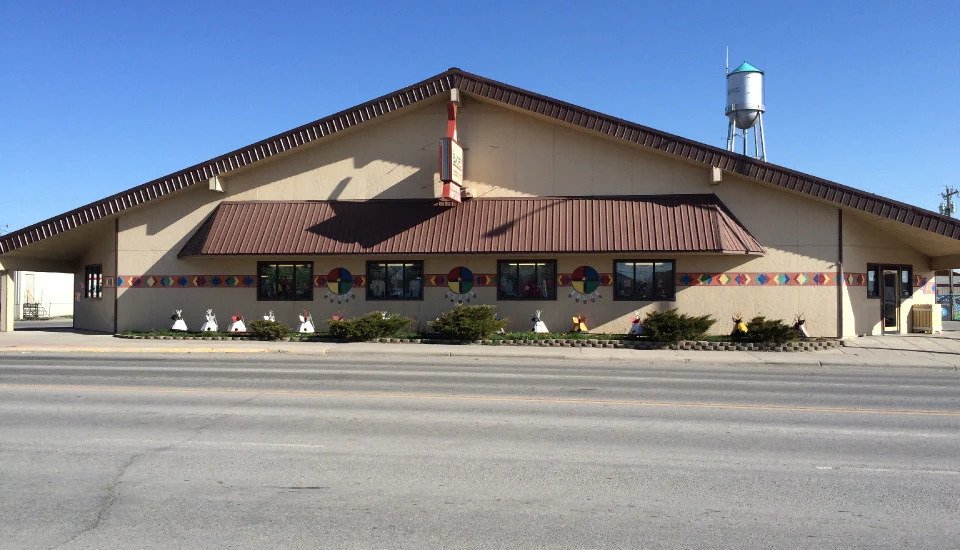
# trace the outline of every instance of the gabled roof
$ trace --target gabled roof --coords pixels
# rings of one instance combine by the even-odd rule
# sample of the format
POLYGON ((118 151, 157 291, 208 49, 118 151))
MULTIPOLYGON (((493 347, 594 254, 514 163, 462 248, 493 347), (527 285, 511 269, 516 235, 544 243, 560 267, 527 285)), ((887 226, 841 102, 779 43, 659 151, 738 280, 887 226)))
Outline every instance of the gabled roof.
POLYGON ((433 77, 329 116, 121 192, 0 237, 0 255, 96 220, 117 215, 126 210, 207 181, 211 177, 222 175, 322 139, 393 112, 402 110, 455 88, 465 94, 481 98, 587 130, 706 166, 712 166, 810 197, 898 222, 953 239, 960 240, 960 222, 930 211, 833 182, 637 124, 453 68, 433 77))
POLYGON ((678 252, 724 254, 763 254, 763 248, 714 195, 680 195, 588 197, 483 198, 469 200, 458 206, 441 205, 432 200, 311 201, 223 201, 186 243, 179 256, 258 255, 439 254, 530 253, 597 253, 678 252))

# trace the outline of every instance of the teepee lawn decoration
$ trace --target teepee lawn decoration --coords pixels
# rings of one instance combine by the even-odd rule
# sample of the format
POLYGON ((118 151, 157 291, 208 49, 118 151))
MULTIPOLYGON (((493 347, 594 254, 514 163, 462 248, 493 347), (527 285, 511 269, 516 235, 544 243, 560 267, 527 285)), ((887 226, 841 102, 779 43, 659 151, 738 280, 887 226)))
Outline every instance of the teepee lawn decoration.
POLYGON ((275 317, 274 312, 273 310, 269 310, 267 314, 261 317, 266 321, 274 322, 276 321, 275 317))
POLYGON ((796 321, 793 328, 798 334, 801 338, 806 339, 810 338, 810 335, 807 329, 805 324, 805 320, 803 314, 796 315, 796 321))
POLYGON ((174 322, 172 326, 171 330, 176 331, 181 331, 185 332, 188 331, 187 325, 183 319, 182 313, 182 309, 176 309, 171 317, 174 322))
POLYGON ((642 323, 640 316, 640 311, 636 311, 631 326, 627 335, 633 337, 638 337, 643 335, 644 331, 642 323))
POLYGON ((300 324, 298 330, 299 333, 315 333, 315 327, 310 312, 304 309, 301 315, 299 315, 300 324))
POLYGON ((600 291, 600 276, 596 269, 591 266, 579 266, 571 273, 571 285, 574 289, 569 293, 569 297, 573 298, 579 303, 596 302, 597 299, 602 298, 600 291))
POLYGON ((531 318, 532 328, 531 330, 535 333, 549 333, 549 331, 545 324, 541 318, 541 310, 536 310, 535 315, 531 318))
POLYGON ((207 309, 205 316, 206 321, 201 328, 201 332, 215 332, 219 330, 217 321, 212 309, 207 309))
POLYGON ((247 332, 247 331, 242 314, 238 313, 231 317, 232 323, 229 330, 231 332, 247 332))
POLYGON ((356 297, 353 291, 354 281, 354 277, 347 268, 338 267, 329 272, 326 279, 326 285, 327 289, 324 294, 324 298, 330 302, 340 304, 348 302, 356 297))
POLYGON ((454 303, 468 303, 477 298, 477 293, 473 291, 474 281, 474 275, 471 270, 463 266, 459 266, 454 268, 448 273, 446 278, 448 290, 445 294, 445 299, 449 300, 454 303))

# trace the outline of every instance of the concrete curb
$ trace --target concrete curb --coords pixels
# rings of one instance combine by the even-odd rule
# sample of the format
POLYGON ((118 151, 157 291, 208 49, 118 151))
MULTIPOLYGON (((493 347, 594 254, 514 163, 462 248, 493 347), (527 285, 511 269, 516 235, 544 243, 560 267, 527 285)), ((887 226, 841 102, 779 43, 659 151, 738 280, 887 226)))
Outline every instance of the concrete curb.
POLYGON ((25 354, 56 355, 203 355, 222 354, 255 356, 269 354, 279 354, 295 356, 299 359, 310 357, 327 359, 376 358, 386 360, 425 360, 442 358, 571 361, 606 363, 620 361, 638 364, 686 363, 691 364, 725 364, 733 366, 774 366, 812 368, 864 367, 877 368, 924 368, 958 371, 958 365, 934 362, 923 357, 913 358, 901 357, 900 361, 878 360, 874 357, 844 355, 837 350, 787 353, 767 351, 729 351, 645 350, 579 347, 568 348, 524 346, 488 346, 339 343, 268 343, 260 342, 243 345, 212 346, 198 343, 193 346, 185 346, 179 342, 174 346, 47 346, 27 345, 0 347, 0 355, 25 354))

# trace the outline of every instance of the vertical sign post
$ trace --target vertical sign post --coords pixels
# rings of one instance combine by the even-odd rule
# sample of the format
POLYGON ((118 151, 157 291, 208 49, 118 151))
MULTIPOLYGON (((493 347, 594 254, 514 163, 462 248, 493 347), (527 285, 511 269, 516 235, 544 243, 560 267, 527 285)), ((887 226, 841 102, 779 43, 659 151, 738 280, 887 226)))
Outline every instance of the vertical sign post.
MULTIPOLYGON (((447 136, 440 139, 440 179, 443 185, 440 200, 445 202, 462 203, 463 174, 464 163, 463 150, 457 140, 457 127, 458 101, 449 101, 448 106, 447 136)), ((458 94, 452 93, 452 97, 458 97, 458 94)))

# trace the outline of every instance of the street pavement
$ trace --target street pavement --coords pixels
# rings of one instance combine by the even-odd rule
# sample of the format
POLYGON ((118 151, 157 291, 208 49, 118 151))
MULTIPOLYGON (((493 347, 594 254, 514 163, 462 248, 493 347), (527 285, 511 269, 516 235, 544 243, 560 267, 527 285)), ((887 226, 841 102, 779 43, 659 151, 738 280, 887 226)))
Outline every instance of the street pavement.
POLYGON ((254 355, 99 354, 2 353, 0 364, 0 547, 147 547, 514 548, 764 547, 769 548, 956 547, 960 536, 960 377, 953 369, 796 365, 607 361, 470 357, 332 357, 277 353, 254 355))

